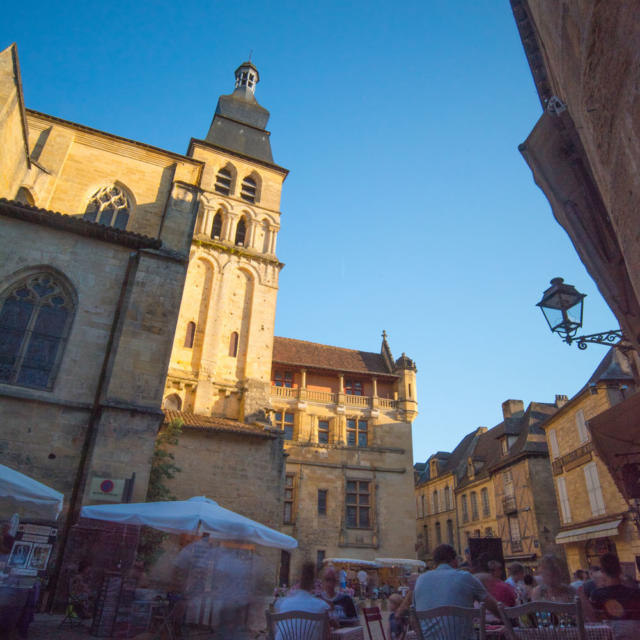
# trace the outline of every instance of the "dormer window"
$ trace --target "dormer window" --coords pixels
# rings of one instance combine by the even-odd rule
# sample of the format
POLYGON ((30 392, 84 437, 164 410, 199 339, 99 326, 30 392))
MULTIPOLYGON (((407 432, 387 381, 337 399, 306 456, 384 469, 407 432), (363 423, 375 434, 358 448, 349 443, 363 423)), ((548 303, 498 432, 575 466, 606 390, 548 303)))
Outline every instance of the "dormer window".
POLYGON ((431 479, 437 477, 438 473, 438 467, 437 462, 438 461, 434 460, 430 462, 430 473, 431 479))
POLYGON ((508 438, 504 437, 501 439, 501 443, 502 455, 506 455, 508 452, 509 447, 508 444, 507 439, 508 438))
POLYGON ((473 478, 475 474, 475 468, 473 462, 471 458, 468 459, 467 468, 467 474, 470 479, 474 479, 473 478))
POLYGON ((240 197, 244 200, 250 203, 256 203, 257 183, 252 177, 248 176, 243 179, 241 188, 241 192, 240 197))

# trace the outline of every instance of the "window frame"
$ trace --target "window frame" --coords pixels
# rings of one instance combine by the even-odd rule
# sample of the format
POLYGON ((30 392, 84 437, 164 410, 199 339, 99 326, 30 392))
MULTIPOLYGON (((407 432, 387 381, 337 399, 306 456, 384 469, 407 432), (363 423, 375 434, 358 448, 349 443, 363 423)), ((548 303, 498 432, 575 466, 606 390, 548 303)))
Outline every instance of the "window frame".
POLYGON ((330 442, 330 432, 331 424, 329 419, 318 419, 317 424, 317 440, 318 444, 328 445, 330 442), (325 424, 326 424, 326 428, 323 426, 321 426, 325 424), (323 440, 326 436, 326 441, 323 440))
POLYGON ((373 530, 373 513, 372 509, 373 497, 373 492, 372 481, 364 479, 347 478, 345 488, 345 520, 346 528, 350 529, 373 530), (350 508, 355 510, 355 524, 351 524, 349 513, 350 508), (367 522, 366 526, 362 526, 361 521, 361 512, 365 511, 367 515, 366 518, 367 522), (350 490, 350 484, 355 484, 355 490, 350 490), (367 496, 366 501, 361 502, 361 496, 367 496), (350 501, 349 496, 355 496, 355 501, 350 501), (366 490, 362 491, 362 485, 366 485, 366 490))
POLYGON ((479 513, 478 506, 477 491, 471 491, 470 494, 471 520, 474 521, 479 519, 479 513))
POLYGON ((593 461, 583 466, 585 478, 585 481, 591 509, 593 516, 598 516, 606 513, 606 507, 602 492, 602 487, 600 480, 596 462, 593 461))
POLYGON ((369 421, 358 417, 350 417, 346 419, 346 435, 347 439, 346 443, 348 447, 359 448, 367 448, 369 445, 369 421), (364 436, 365 443, 361 445, 361 436, 364 436), (355 423, 353 427, 349 426, 351 422, 355 423), (351 437, 353 435, 353 443, 350 443, 351 437), (361 424, 365 425, 364 429, 361 428, 361 424))
POLYGON ((346 379, 344 382, 344 391, 345 395, 356 396, 360 397, 364 396, 364 384, 362 380, 352 379, 346 379))
POLYGON ((317 491, 317 511, 318 515, 326 516, 328 508, 328 489, 323 489, 319 488, 317 491))
POLYGON ((561 511, 561 517, 564 525, 572 522, 569 498, 566 487, 566 480, 564 476, 560 476, 556 478, 556 484, 559 500, 561 511))
POLYGON ((461 497, 461 506, 462 518, 462 522, 465 523, 469 522, 469 511, 468 507, 467 494, 463 494, 461 497))
POLYGON ((293 388, 293 381, 294 379, 292 371, 280 370, 275 370, 273 380, 273 386, 288 388, 293 388))
POLYGON ((241 185, 240 194, 240 198, 246 202, 252 204, 258 203, 258 182, 252 175, 248 175, 243 178, 241 185), (250 181, 251 184, 246 184, 250 181))
POLYGON ((223 213, 222 209, 218 209, 215 214, 213 218, 211 231, 210 235, 212 239, 217 240, 221 239, 222 235, 222 230, 224 221, 222 213, 223 213), (217 230, 216 220, 219 220, 219 227, 217 230))
POLYGON ((480 493, 481 495, 482 511, 483 517, 490 517, 491 515, 489 492, 487 487, 482 488, 480 493))
POLYGON ((285 440, 288 441, 293 441, 295 432, 295 412, 287 410, 276 410, 274 413, 274 418, 277 428, 284 432, 285 440), (286 420, 288 415, 292 417, 291 421, 286 420), (286 437, 288 433, 290 433, 290 437, 286 437), (280 414, 281 418, 278 418, 278 414, 280 414))
POLYGON ((285 481, 283 505, 283 524, 295 524, 295 509, 296 487, 296 477, 294 473, 285 473, 285 481), (287 515, 287 506, 289 512, 287 515))
POLYGON ((521 543, 522 541, 521 528, 520 530, 519 520, 517 515, 509 515, 508 518, 509 535, 509 539, 511 543, 521 543), (514 532, 518 534, 514 537, 514 532))
POLYGON ((195 339, 196 327, 196 323, 193 321, 189 321, 186 328, 184 344, 183 347, 185 348, 192 349, 194 345, 195 339))
POLYGON ((216 179, 214 185, 214 190, 215 192, 225 196, 230 196, 233 192, 233 174, 226 165, 217 171, 216 175, 216 179), (228 175, 224 175, 221 180, 219 179, 222 172, 228 175), (228 185, 224 184, 226 181, 228 177, 228 185))
POLYGON ((53 270, 36 270, 15 280, 0 292, 0 318, 7 302, 13 297, 19 302, 28 300, 24 297, 19 297, 15 294, 25 288, 31 292, 31 308, 25 325, 20 334, 14 361, 10 366, 10 373, 7 379, 0 380, 1 384, 45 391, 53 391, 75 318, 77 309, 77 299, 73 289, 64 275, 53 270), (41 372, 48 371, 46 384, 33 384, 20 379, 24 368, 31 347, 37 348, 39 336, 41 343, 46 343, 48 338, 55 340, 57 344, 49 369, 41 372), (58 337, 42 331, 45 327, 36 332, 36 326, 44 308, 55 307, 47 302, 59 297, 63 299, 63 305, 57 305, 67 313, 58 337), (47 286, 41 281, 47 281, 54 290, 46 295, 39 293, 34 282, 42 286, 47 286))

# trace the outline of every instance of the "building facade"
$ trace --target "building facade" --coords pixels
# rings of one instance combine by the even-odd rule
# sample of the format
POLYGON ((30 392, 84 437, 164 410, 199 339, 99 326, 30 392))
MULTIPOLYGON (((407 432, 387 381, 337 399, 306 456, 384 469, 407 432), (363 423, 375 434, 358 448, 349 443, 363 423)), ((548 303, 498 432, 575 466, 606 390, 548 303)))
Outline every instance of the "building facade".
POLYGON ((625 573, 635 578, 638 572, 636 562, 640 555, 640 540, 634 514, 618 489, 608 469, 592 445, 589 421, 621 402, 634 391, 634 378, 630 361, 619 349, 611 349, 582 390, 572 398, 554 415, 543 424, 550 453, 556 496, 560 514, 561 526, 555 540, 564 548, 570 572, 599 564, 599 556, 606 552, 615 552, 619 557, 625 573))
POLYGON ((380 353, 364 352, 284 338, 275 337, 271 383, 271 403, 274 426, 283 432, 287 456, 283 511, 282 516, 283 530, 299 540, 299 547, 290 558, 283 554, 280 581, 287 584, 298 573, 302 560, 309 558, 320 564, 326 558, 337 557, 373 560, 377 557, 394 558, 415 558, 415 531, 398 527, 398 522, 409 522, 413 517, 413 493, 411 424, 417 414, 416 366, 404 354, 394 361, 385 336, 380 353))
POLYGON ((449 542, 449 523, 458 522, 454 546, 462 557, 469 548, 473 538, 497 538, 501 540, 503 557, 507 563, 517 561, 532 568, 536 568, 539 558, 546 553, 558 553, 560 549, 555 540, 559 522, 545 437, 541 425, 558 410, 566 398, 558 395, 554 403, 531 403, 525 411, 522 400, 508 400, 503 403, 503 422, 489 430, 482 426, 464 438, 451 454, 440 452, 431 457, 416 475, 416 506, 421 558, 429 560, 431 554, 427 551, 441 542, 449 542), (455 494, 452 508, 442 513, 433 510, 442 503, 441 495, 451 485, 455 494), (431 512, 421 510, 423 502, 431 512))

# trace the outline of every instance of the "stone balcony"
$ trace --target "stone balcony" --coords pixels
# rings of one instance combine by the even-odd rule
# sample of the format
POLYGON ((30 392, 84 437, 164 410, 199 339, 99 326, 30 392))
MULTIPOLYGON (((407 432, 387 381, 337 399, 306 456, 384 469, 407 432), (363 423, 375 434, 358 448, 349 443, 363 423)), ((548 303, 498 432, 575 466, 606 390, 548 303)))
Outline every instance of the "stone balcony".
POLYGON ((380 410, 395 410, 398 405, 398 400, 378 397, 351 395, 343 393, 336 393, 306 389, 298 387, 294 388, 277 386, 273 385, 271 388, 271 397, 279 399, 295 401, 304 403, 308 402, 328 405, 332 405, 363 409, 380 410))

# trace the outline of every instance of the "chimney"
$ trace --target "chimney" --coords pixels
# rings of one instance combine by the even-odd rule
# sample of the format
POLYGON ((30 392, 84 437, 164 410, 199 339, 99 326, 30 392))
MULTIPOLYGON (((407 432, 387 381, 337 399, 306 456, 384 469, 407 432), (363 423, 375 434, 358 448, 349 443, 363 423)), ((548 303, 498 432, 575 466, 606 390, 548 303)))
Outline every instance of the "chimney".
POLYGON ((488 430, 489 429, 485 426, 479 426, 477 429, 476 434, 479 435, 486 433, 488 430))
POLYGON ((555 406, 558 408, 564 407, 563 406, 568 403, 568 395, 556 394, 555 397, 555 406))
POLYGON ((504 419, 521 417, 524 413, 524 402, 521 400, 512 399, 508 399, 502 403, 502 410, 504 419))

